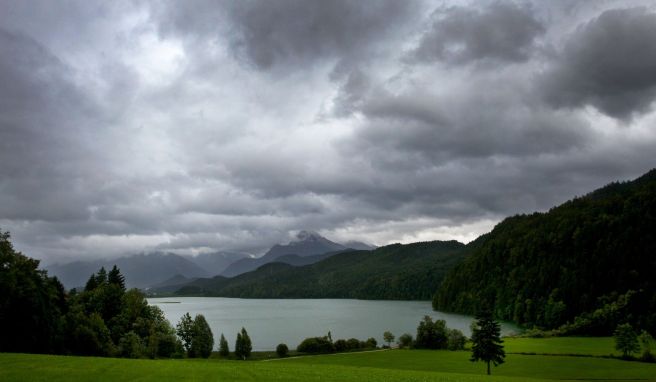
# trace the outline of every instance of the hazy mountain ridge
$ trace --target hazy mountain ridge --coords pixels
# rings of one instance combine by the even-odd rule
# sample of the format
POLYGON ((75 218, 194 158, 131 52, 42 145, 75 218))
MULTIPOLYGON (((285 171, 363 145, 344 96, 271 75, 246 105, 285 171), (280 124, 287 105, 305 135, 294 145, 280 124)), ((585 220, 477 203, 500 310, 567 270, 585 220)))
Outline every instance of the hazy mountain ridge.
POLYGON ((281 262, 286 262, 291 261, 295 264, 309 264, 312 262, 322 260, 313 256, 353 249, 363 249, 368 250, 376 248, 367 244, 359 242, 348 242, 360 248, 353 248, 329 240, 315 232, 309 231, 300 231, 294 240, 287 244, 277 244, 271 247, 262 257, 256 258, 247 258, 239 260, 229 266, 220 274, 226 277, 232 277, 255 270, 265 264, 276 261, 281 262), (282 256, 294 255, 301 258, 312 256, 312 261, 290 260, 280 259, 282 256))
POLYGON ((51 275, 57 276, 64 285, 68 288, 84 286, 90 275, 96 273, 102 266, 109 270, 115 264, 126 278, 127 287, 144 288, 161 282, 178 274, 188 278, 199 277, 206 277, 211 275, 207 270, 194 263, 190 258, 170 253, 151 253, 124 257, 108 260, 101 260, 79 261, 63 264, 53 264, 46 268, 51 275))
POLYGON ((454 241, 435 241, 403 245, 395 244, 378 248, 372 251, 347 251, 335 254, 313 264, 298 267, 278 262, 265 264, 254 271, 230 278, 220 276, 208 279, 200 279, 183 286, 177 293, 181 295, 199 295, 248 298, 342 298, 430 300, 434 290, 438 287, 447 271, 461 261, 467 253, 465 244, 454 241))

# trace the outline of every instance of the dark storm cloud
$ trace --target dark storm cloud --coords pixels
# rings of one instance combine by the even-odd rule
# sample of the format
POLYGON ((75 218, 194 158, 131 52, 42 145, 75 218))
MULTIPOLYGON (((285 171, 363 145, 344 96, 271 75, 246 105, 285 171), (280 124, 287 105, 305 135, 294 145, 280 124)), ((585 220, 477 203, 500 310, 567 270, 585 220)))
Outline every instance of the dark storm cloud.
POLYGON ((260 252, 299 229, 317 230, 336 240, 360 239, 378 244, 437 238, 471 240, 508 214, 545 209, 613 180, 633 178, 653 166, 656 140, 652 127, 656 116, 648 106, 653 98, 653 43, 644 36, 653 34, 653 14, 643 9, 619 10, 621 3, 551 3, 483 2, 472 3, 381 1, 194 1, 178 2, 70 2, 63 6, 49 2, 4 2, 0 16, 0 226, 11 231, 18 249, 51 262, 91 256, 113 256, 157 249, 185 253, 232 249, 260 252), (586 109, 589 104, 620 119, 604 118, 586 109), (640 59, 623 61, 613 57, 633 55, 640 59))
POLYGON ((394 33, 402 29, 405 21, 417 11, 418 3, 405 1, 385 0, 371 2, 354 0, 323 1, 319 0, 292 0, 272 1, 251 0, 234 2, 175 2, 164 11, 159 11, 160 29, 165 34, 181 33, 192 40, 200 38, 226 39, 233 54, 247 63, 261 70, 276 68, 285 71, 304 70, 321 59, 333 59, 347 61, 365 58, 379 45, 395 39, 394 33))
POLYGON ((89 215, 86 206, 78 204, 80 196, 86 198, 90 179, 85 178, 88 174, 86 166, 93 166, 93 162, 79 163, 79 157, 91 157, 93 148, 84 144, 89 134, 81 125, 91 123, 92 107, 71 81, 71 71, 60 61, 43 47, 29 37, 0 29, 0 127, 0 210, 0 216, 11 219, 51 219, 62 220, 83 218, 89 215))
POLYGON ((431 17, 431 28, 423 34, 417 48, 411 52, 409 59, 420 62, 444 61, 453 64, 486 61, 515 62, 527 61, 532 52, 535 41, 541 34, 545 32, 545 28, 533 13, 533 9, 527 4, 521 5, 511 2, 494 2, 486 6, 478 4, 467 7, 458 6, 450 7, 441 7, 435 10, 431 17))
POLYGON ((590 104, 611 117, 623 119, 649 111, 656 96, 656 20, 656 14, 646 8, 608 10, 588 22, 581 24, 568 39, 554 66, 547 71, 540 84, 543 88, 547 100, 555 106, 574 108, 590 104))

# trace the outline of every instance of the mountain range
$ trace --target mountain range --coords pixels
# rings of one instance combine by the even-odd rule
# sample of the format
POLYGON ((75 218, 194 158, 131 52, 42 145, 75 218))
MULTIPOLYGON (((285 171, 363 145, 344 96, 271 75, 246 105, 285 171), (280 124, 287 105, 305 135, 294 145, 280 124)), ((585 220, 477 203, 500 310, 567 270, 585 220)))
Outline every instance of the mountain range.
POLYGON ((341 244, 331 241, 312 231, 301 231, 296 235, 296 239, 287 244, 276 244, 261 257, 257 258, 244 258, 235 262, 229 266, 220 274, 226 277, 233 277, 256 269, 265 264, 275 261, 282 262, 294 265, 309 264, 323 259, 324 258, 315 256, 330 253, 336 253, 350 249, 373 250, 375 247, 359 242, 350 242, 347 244, 341 244))
MULTIPOLYGON (((456 241, 435 241, 409 244, 394 244, 367 251, 358 251, 348 250, 335 253, 309 265, 294 266, 280 262, 273 262, 263 265, 256 270, 233 277, 217 276, 210 278, 200 278, 179 286, 176 295, 215 296, 251 298, 347 298, 413 300, 429 300, 447 272, 464 259, 466 246, 456 241)), ((159 294, 169 292, 172 288, 152 291, 159 294)))
POLYGON ((54 264, 46 266, 49 274, 58 277, 67 288, 71 288, 84 286, 90 275, 96 272, 102 267, 109 269, 115 264, 126 277, 127 286, 145 289, 153 287, 162 288, 187 282, 203 277, 222 275, 232 277, 255 269, 274 260, 296 266, 307 265, 323 259, 336 253, 350 249, 364 249, 369 250, 375 247, 359 242, 351 242, 340 244, 329 240, 314 232, 301 230, 289 244, 276 244, 267 251, 264 256, 258 258, 247 253, 232 251, 225 251, 188 256, 159 252, 129 256, 113 259, 78 261, 62 264, 54 264))

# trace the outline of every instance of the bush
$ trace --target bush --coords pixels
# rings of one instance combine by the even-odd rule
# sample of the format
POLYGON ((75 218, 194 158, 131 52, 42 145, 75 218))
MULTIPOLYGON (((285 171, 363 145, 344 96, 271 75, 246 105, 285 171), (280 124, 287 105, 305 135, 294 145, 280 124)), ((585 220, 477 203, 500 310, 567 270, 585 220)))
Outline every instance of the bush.
POLYGON ((131 358, 142 358, 144 351, 144 347, 139 336, 135 332, 131 331, 122 336, 119 342, 119 352, 122 357, 131 358))
POLYGON ((298 346, 297 349, 298 352, 309 353, 329 353, 334 352, 335 348, 332 342, 326 337, 313 337, 304 339, 298 346))
POLYGON ((399 346, 402 348, 408 348, 412 347, 413 343, 413 338, 411 334, 407 333, 406 333, 402 335, 401 335, 398 340, 399 346))
POLYGON ((288 354, 288 347, 286 344, 282 343, 278 345, 277 344, 276 351, 277 355, 281 358, 286 357, 288 354))
POLYGON ((334 342, 334 347, 335 351, 340 352, 346 351, 348 348, 346 340, 342 339, 338 339, 338 340, 334 342))
POLYGON ((443 349, 447 348, 447 333, 446 322, 443 320, 437 320, 433 322, 430 316, 424 316, 417 329, 416 341, 415 342, 415 347, 419 348, 436 349, 443 349))
POLYGON ((466 342, 466 338, 463 333, 459 330, 455 329, 450 329, 447 333, 447 346, 448 350, 463 350, 466 342))
POLYGON ((351 338, 347 340, 346 341, 347 350, 350 350, 359 349, 361 345, 361 343, 358 339, 354 338, 351 338))
POLYGON ((366 340, 364 348, 370 348, 374 349, 377 347, 377 343, 376 339, 372 337, 366 340))

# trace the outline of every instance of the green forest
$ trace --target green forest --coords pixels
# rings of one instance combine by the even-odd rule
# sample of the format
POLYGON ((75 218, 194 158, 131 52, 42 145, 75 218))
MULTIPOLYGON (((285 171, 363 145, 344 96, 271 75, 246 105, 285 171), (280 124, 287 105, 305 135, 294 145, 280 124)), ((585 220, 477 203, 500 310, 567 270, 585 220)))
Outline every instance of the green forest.
POLYGON ((466 260, 454 268, 446 277, 434 297, 433 307, 437 310, 474 314, 481 308, 492 309, 497 318, 543 329, 557 329, 554 334, 578 334, 609 335, 620 324, 628 322, 636 328, 656 332, 656 210, 656 169, 633 181, 622 183, 613 183, 582 197, 576 198, 546 212, 510 217, 501 222, 489 233, 478 239, 466 260))
POLYGON ((0 317, 0 352, 47 353, 81 355, 139 357, 169 357, 182 353, 182 346, 175 332, 158 307, 148 305, 143 293, 136 289, 126 290, 124 278, 116 267, 107 272, 104 268, 90 277, 83 291, 72 290, 67 292, 56 277, 48 277, 46 272, 38 269, 39 261, 30 258, 14 250, 8 232, 0 233, 0 317))
POLYGON ((456 241, 434 241, 403 245, 397 244, 382 247, 372 251, 350 251, 337 254, 319 262, 301 267, 296 267, 281 263, 269 263, 254 271, 231 278, 219 276, 209 279, 199 279, 181 288, 176 294, 181 295, 237 297, 256 298, 348 298, 404 300, 429 300, 449 270, 465 257, 465 245, 456 241))

